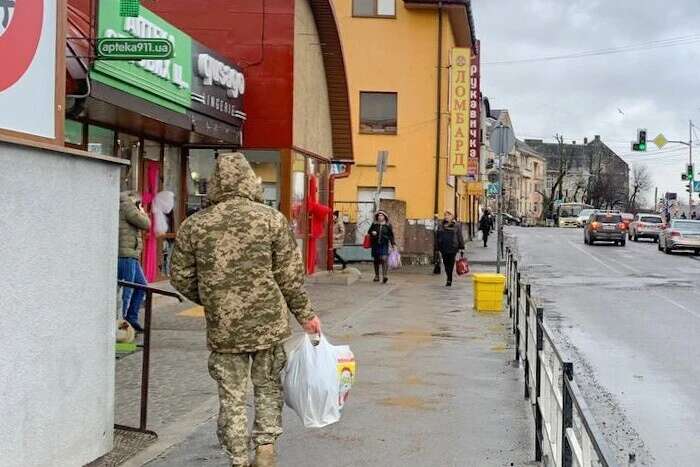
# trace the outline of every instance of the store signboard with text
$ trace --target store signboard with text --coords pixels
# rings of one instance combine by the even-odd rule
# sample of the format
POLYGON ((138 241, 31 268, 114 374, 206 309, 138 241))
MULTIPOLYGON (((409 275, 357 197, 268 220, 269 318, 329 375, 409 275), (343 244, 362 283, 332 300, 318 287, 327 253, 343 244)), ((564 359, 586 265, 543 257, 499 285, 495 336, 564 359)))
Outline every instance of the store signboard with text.
POLYGON ((150 60, 128 61, 96 60, 91 74, 92 78, 105 84, 175 111, 183 113, 190 107, 192 74, 191 60, 192 42, 190 37, 144 7, 140 8, 139 17, 122 17, 119 10, 120 4, 119 0, 101 0, 99 4, 98 21, 98 38, 109 38, 167 39, 172 45, 173 57, 165 60, 150 60))
POLYGON ((97 81, 177 112, 186 113, 189 109, 239 127, 245 119, 243 108, 243 95, 245 91, 245 80, 242 70, 229 62, 215 51, 193 40, 190 36, 141 5, 138 17, 122 17, 119 13, 119 0, 101 0, 98 15, 98 58, 90 75, 97 81), (143 54, 153 54, 153 58, 130 60, 120 59, 119 54, 127 55, 140 52, 134 48, 140 46, 143 54), (169 50, 155 45, 166 40, 170 45, 169 50), (156 59, 160 52, 168 59, 156 59), (100 51, 100 44, 104 50, 100 51))
POLYGON ((65 8, 65 0, 18 0, 7 2, 0 1, 0 110, 0 134, 23 139, 62 144, 62 121, 65 79, 64 64, 64 27, 61 13, 65 8))
POLYGON ((449 174, 453 176, 466 176, 469 139, 469 123, 468 119, 469 105, 469 74, 470 52, 468 48, 454 47, 451 52, 450 87, 450 99, 451 105, 450 109, 449 174))

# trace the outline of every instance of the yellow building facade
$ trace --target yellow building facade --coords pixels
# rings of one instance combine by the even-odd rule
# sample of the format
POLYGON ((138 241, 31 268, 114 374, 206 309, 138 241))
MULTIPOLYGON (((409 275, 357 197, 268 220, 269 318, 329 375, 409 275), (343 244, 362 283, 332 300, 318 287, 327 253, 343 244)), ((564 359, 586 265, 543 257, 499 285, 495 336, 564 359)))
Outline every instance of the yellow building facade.
POLYGON ((439 10, 437 1, 399 0, 333 0, 343 48, 348 79, 355 163, 350 176, 337 182, 335 199, 339 201, 367 201, 367 194, 376 189, 378 182, 376 166, 378 151, 389 151, 388 167, 383 178, 382 196, 406 202, 406 218, 410 220, 428 220, 447 209, 458 212, 459 220, 467 220, 467 182, 449 176, 450 55, 454 47, 472 48, 474 41, 469 3, 454 2, 448 7, 444 6, 439 10), (440 88, 440 121, 438 138, 438 88, 440 88), (392 102, 395 106, 395 122, 389 121, 392 102), (439 150, 439 164, 436 175, 436 163, 439 150))

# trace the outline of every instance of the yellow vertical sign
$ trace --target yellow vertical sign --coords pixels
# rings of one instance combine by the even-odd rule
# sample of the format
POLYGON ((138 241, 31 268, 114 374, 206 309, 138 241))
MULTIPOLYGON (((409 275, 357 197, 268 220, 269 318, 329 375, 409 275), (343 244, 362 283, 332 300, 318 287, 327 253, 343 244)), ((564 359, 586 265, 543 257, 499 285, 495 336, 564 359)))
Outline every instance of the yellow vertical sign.
POLYGON ((469 114, 470 82, 469 77, 470 55, 470 48, 453 48, 451 52, 450 87, 450 138, 449 153, 450 175, 457 176, 467 176, 467 165, 469 142, 469 114))

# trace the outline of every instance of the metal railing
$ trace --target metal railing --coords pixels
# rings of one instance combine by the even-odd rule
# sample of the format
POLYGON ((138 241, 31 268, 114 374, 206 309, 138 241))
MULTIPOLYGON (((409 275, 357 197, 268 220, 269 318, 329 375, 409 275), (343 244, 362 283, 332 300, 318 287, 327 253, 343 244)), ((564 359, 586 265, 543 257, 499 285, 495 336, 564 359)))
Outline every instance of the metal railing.
POLYGON ((132 431, 145 433, 157 436, 155 432, 147 429, 148 402, 150 371, 151 326, 152 316, 152 298, 153 294, 174 297, 183 303, 183 299, 178 293, 154 287, 125 281, 118 281, 118 286, 132 288, 136 290, 141 290, 145 292, 145 302, 143 344, 141 383, 139 427, 133 427, 117 424, 115 424, 115 428, 128 431, 132 431))
POLYGON ((535 424, 535 458, 546 466, 567 467, 617 467, 617 463, 602 434, 599 430, 575 380, 573 364, 562 357, 548 327, 544 322, 544 309, 532 296, 530 284, 523 280, 514 252, 508 247, 506 253, 507 306, 515 338, 515 358, 524 370, 524 397, 530 401, 535 424))

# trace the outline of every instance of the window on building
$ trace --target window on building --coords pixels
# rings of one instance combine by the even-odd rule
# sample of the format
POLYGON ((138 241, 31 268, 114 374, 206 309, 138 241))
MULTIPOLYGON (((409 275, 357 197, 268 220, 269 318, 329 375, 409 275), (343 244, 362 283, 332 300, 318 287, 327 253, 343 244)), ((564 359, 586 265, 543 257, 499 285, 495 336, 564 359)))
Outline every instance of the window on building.
POLYGON ((88 126, 88 152, 108 156, 114 156, 115 138, 115 133, 113 130, 93 125, 88 126))
POLYGON ((395 17, 396 11, 395 0, 353 0, 353 16, 360 17, 395 17))
POLYGON ((360 132, 371 134, 389 134, 393 135, 397 134, 397 93, 387 92, 360 92, 360 132))
POLYGON ((70 146, 82 148, 83 142, 83 137, 84 127, 83 123, 74 120, 66 119, 64 123, 64 140, 66 144, 70 146))

